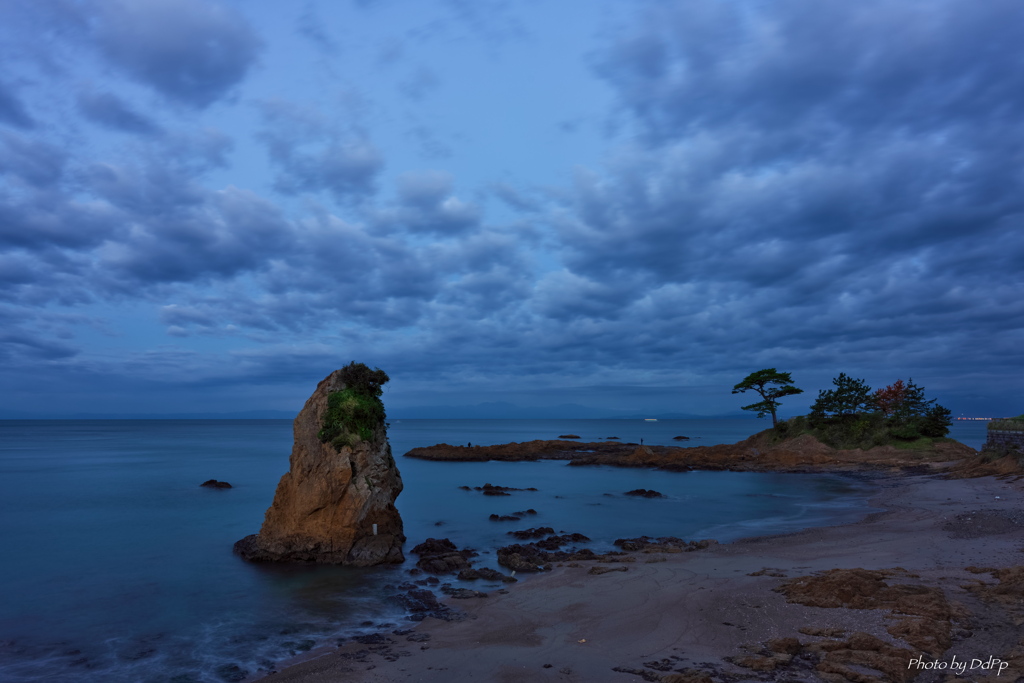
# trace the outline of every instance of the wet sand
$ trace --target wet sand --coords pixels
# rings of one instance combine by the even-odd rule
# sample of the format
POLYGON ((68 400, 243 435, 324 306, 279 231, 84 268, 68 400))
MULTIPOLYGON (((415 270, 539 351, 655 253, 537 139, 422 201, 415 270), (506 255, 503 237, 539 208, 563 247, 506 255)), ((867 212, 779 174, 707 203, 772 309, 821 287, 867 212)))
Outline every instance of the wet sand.
POLYGON ((1014 593, 1001 597, 963 586, 1000 585, 993 576, 976 569, 1024 566, 1024 482, 990 477, 954 480, 928 475, 895 475, 879 479, 881 489, 871 503, 882 510, 855 524, 811 529, 782 536, 752 538, 687 553, 633 553, 629 562, 597 564, 614 570, 599 575, 590 573, 593 563, 559 567, 500 592, 497 584, 475 586, 489 597, 446 601, 467 615, 462 621, 446 622, 431 618, 403 627, 380 644, 348 643, 317 658, 300 662, 262 679, 267 683, 337 681, 369 682, 538 681, 665 681, 669 683, 762 680, 814 681, 875 680, 1013 680, 1024 673, 1024 606, 1014 593), (952 621, 921 621, 926 629, 945 622, 953 644, 928 653, 888 632, 899 615, 891 610, 809 606, 790 601, 776 589, 790 581, 826 570, 854 568, 877 570, 905 569, 886 576, 886 583, 935 588, 951 605, 952 621), (1008 661, 1001 671, 976 667, 954 678, 951 670, 915 669, 906 659, 915 654, 924 662, 1008 661), (885 653, 892 653, 889 673, 873 668, 885 653))

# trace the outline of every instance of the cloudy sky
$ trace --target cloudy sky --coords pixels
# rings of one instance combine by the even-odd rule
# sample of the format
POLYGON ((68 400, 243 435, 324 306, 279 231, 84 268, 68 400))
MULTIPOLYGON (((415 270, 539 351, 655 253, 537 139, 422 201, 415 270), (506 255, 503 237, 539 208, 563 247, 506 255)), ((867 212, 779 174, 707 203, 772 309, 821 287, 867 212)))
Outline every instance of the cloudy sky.
POLYGON ((1024 412, 1024 50, 1024 5, 1018 0, 337 0, 7 0, 0 13, 0 417, 297 410, 321 378, 352 359, 383 368, 393 379, 384 398, 393 416, 425 414, 416 407, 449 405, 452 418, 475 413, 466 406, 500 401, 544 414, 639 412, 726 414, 751 401, 729 392, 748 372, 769 366, 788 371, 807 393, 786 403, 797 413, 841 371, 880 386, 909 376, 959 416, 1024 412))

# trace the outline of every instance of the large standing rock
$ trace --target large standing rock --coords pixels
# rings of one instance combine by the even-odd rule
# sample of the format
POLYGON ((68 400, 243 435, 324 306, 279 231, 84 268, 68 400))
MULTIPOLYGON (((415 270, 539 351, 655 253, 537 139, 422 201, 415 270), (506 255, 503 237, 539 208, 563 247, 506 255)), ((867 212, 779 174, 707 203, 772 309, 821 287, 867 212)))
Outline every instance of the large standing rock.
POLYGON ((383 408, 379 401, 380 387, 388 378, 381 370, 371 371, 364 365, 353 363, 322 380, 293 423, 294 441, 289 470, 281 479, 259 534, 250 535, 237 542, 233 548, 247 560, 309 562, 362 566, 402 562, 403 524, 394 502, 404 487, 387 439, 383 408), (353 392, 361 389, 369 402, 349 398, 353 392))

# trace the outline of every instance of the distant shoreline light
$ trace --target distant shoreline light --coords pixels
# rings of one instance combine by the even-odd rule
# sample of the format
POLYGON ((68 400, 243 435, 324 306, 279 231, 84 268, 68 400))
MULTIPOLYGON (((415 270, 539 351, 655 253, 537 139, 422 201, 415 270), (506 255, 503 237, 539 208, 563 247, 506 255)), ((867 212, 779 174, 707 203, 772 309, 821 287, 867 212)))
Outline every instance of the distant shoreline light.
POLYGON ((987 417, 958 417, 954 419, 956 420, 979 421, 990 421, 997 418, 987 417))

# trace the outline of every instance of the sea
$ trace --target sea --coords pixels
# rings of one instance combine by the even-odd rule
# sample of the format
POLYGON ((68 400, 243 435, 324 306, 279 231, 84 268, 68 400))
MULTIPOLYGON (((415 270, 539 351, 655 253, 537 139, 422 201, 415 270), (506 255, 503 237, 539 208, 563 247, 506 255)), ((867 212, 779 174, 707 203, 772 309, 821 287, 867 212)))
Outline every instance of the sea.
MULTIPOLYGON (((365 569, 247 563, 231 552, 234 541, 258 531, 279 479, 287 470, 292 438, 291 420, 0 420, 0 682, 223 683, 267 672, 298 653, 362 633, 412 625, 394 595, 416 560, 407 550, 431 536, 480 551, 476 566, 497 567, 493 550, 514 541, 507 531, 541 525, 590 536, 594 550, 610 549, 615 538, 645 535, 728 540, 854 521, 869 513, 870 481, 842 475, 721 472, 677 472, 599 467, 568 467, 564 461, 443 463, 401 457, 411 448, 441 443, 486 445, 578 434, 583 441, 617 437, 624 442, 677 445, 676 436, 688 436, 683 445, 731 444, 765 428, 765 422, 751 419, 699 420, 392 420, 387 433, 406 487, 397 501, 408 539, 405 565, 365 569), (458 488, 487 484, 538 489, 495 498, 458 488), (489 514, 505 515, 530 508, 539 512, 518 522, 491 522, 489 514), (665 498, 641 499, 622 495, 636 488, 657 489, 665 498), (200 488, 208 478, 231 482, 232 489, 200 488)), ((985 423, 957 422, 951 435, 978 449, 984 439, 985 423)))

